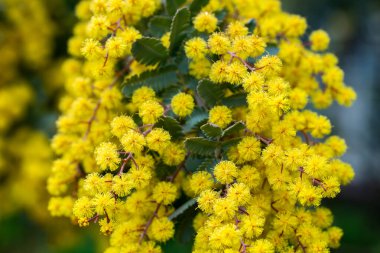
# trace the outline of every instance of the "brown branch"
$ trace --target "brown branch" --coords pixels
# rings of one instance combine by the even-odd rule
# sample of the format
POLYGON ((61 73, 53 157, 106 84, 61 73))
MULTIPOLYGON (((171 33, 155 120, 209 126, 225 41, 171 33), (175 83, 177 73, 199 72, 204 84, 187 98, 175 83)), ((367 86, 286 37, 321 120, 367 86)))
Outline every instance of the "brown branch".
POLYGON ((257 68, 250 66, 252 65, 247 64, 249 63, 247 62, 240 57, 235 54, 237 53, 231 52, 229 51, 228 53, 231 57, 231 62, 233 58, 234 60, 234 58, 239 60, 242 64, 251 71, 255 71, 256 69, 257 68))
MULTIPOLYGON (((140 236, 139 243, 140 244, 141 244, 146 235, 149 228, 154 219, 155 216, 156 218, 158 213, 160 206, 161 208, 162 203, 158 203, 156 208, 153 214, 149 219, 147 223, 145 224, 144 229, 140 236)), ((184 162, 182 162, 177 168, 175 172, 174 172, 172 176, 168 177, 168 181, 172 183, 173 183, 175 179, 183 167, 184 166, 184 162)))
POLYGON ((255 137, 262 142, 267 145, 271 144, 273 141, 274 140, 266 137, 264 137, 258 134, 255 134, 255 137))
POLYGON ((156 208, 153 214, 149 219, 147 223, 145 224, 144 229, 140 236, 139 240, 139 244, 141 244, 144 238, 145 237, 150 226, 153 221, 154 217, 156 217, 158 214, 159 208, 161 207, 161 203, 159 203, 156 208))
POLYGON ((83 137, 83 140, 86 140, 91 130, 93 122, 95 121, 97 113, 100 108, 101 104, 101 100, 97 100, 99 101, 97 102, 95 107, 93 111, 93 113, 91 117, 87 123, 87 128, 85 133, 83 137))
POLYGON ((311 145, 312 143, 310 136, 303 130, 300 132, 303 134, 306 144, 311 145))

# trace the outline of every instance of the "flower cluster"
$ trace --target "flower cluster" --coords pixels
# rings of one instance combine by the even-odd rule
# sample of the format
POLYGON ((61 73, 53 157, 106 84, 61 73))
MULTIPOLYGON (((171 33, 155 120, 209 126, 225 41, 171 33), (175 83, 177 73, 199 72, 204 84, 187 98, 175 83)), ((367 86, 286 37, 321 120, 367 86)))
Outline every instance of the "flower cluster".
POLYGON ((110 236, 110 245, 105 252, 161 252, 159 245, 174 237, 176 223, 184 212, 196 202, 198 212, 193 223, 196 233, 193 252, 326 252, 338 246, 343 231, 332 225, 333 220, 331 212, 320 205, 323 198, 334 198, 340 191, 341 186, 349 183, 355 175, 350 165, 340 160, 347 148, 344 139, 331 135, 332 126, 328 118, 306 108, 310 101, 313 106, 320 109, 326 108, 335 102, 348 107, 355 99, 355 92, 344 83, 344 75, 335 56, 326 52, 330 37, 322 30, 315 30, 306 36, 307 23, 303 17, 283 12, 279 0, 227 1, 222 0, 188 1, 182 9, 168 0, 164 6, 157 0, 126 1, 120 0, 92 0, 79 2, 76 11, 79 21, 69 42, 69 51, 73 57, 65 61, 63 68, 66 75, 66 94, 61 101, 62 116, 57 120, 58 131, 51 144, 59 157, 55 160, 47 187, 52 197, 48 206, 52 215, 70 217, 80 226, 88 226, 93 222, 99 224, 100 231, 110 236))
POLYGON ((39 0, 33 0, 26 2, 18 0, 5 0, 0 2, 2 10, 2 18, 0 22, 0 50, 2 54, 0 65, 2 72, 0 76, 0 178, 2 178, 0 185, 0 197, 3 202, 0 212, 0 218, 22 209, 26 211, 33 217, 40 221, 48 220, 42 216, 47 216, 46 208, 41 202, 46 201, 45 186, 45 181, 49 173, 52 156, 47 137, 30 127, 26 121, 26 115, 34 100, 35 96, 31 81, 25 77, 24 72, 28 71, 41 78, 55 67, 47 67, 47 63, 51 61, 50 57, 52 49, 53 32, 52 21, 47 12, 47 8, 44 2, 39 0), (24 191, 31 193, 26 195, 24 191))

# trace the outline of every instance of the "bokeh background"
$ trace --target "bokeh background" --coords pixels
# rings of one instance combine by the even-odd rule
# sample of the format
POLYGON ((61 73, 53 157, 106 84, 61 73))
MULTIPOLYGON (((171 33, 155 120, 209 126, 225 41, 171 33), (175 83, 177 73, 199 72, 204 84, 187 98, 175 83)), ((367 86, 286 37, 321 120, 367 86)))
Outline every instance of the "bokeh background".
MULTIPOLYGON (((344 137, 349 147, 344 159, 355 167, 356 177, 352 184, 344 188, 338 198, 324 203, 333 210, 335 218, 335 224, 345 230, 341 248, 334 252, 357 253, 380 253, 380 112, 380 0, 283 0, 283 9, 307 17, 310 30, 321 28, 327 30, 332 39, 331 51, 337 54, 340 60, 340 65, 345 71, 347 84, 355 88, 358 98, 353 107, 349 109, 335 106, 321 112, 330 117, 334 125, 334 133, 344 137)), ((30 211, 29 205, 9 209, 6 205, 3 191, 12 183, 12 175, 0 172, 0 252, 14 253, 23 252, 59 252, 95 252, 102 247, 104 241, 97 231, 82 230, 70 226, 69 222, 46 217, 42 219, 43 211, 37 214, 30 211)), ((53 62, 58 64, 66 55, 66 42, 70 35, 72 26, 75 22, 74 12, 75 0, 41 0, 46 6, 47 16, 54 28, 50 53, 46 58, 46 62, 37 68, 28 66, 29 62, 22 58, 17 64, 23 80, 32 88, 35 98, 25 110, 24 117, 13 122, 10 130, 0 134, 0 138, 10 141, 22 129, 42 131, 49 138, 54 132, 54 122, 57 117, 57 100, 62 84, 48 84, 59 75, 58 65, 55 69, 53 62)), ((29 0, 0 0, 0 45, 17 26, 5 13, 4 1, 22 3, 29 0), (8 27, 8 33, 4 33, 4 26, 8 27)), ((169 243, 166 247, 174 252, 190 252, 191 238, 183 237, 180 243, 169 243)), ((27 189, 23 189, 23 185, 13 185, 17 194, 28 194, 27 189)), ((42 198, 37 204, 43 209, 46 204, 42 198)), ((8 155, 0 149, 0 157, 8 155)), ((0 61, 5 61, 1 55, 6 52, 0 52, 0 61)), ((4 75, 4 69, 0 69, 0 75, 4 75)), ((14 156, 15 163, 21 158, 14 156)))

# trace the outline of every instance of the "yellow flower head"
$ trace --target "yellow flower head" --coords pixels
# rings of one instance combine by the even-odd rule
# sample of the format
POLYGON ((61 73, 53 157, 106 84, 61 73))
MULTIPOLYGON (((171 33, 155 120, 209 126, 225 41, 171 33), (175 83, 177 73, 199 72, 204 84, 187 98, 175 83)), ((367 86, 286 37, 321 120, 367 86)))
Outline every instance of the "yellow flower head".
POLYGON ((179 116, 181 117, 185 117, 191 114, 194 108, 194 100, 192 96, 188 94, 184 93, 179 93, 173 97, 171 101, 171 107, 174 113, 179 116))
POLYGON ((224 106, 215 106, 210 110, 209 117, 209 122, 223 128, 227 127, 232 121, 232 113, 231 111, 228 107, 224 106))
POLYGON ((197 31, 211 33, 216 30, 218 21, 216 17, 212 13, 206 12, 200 12, 195 18, 193 22, 194 26, 194 27, 197 31))

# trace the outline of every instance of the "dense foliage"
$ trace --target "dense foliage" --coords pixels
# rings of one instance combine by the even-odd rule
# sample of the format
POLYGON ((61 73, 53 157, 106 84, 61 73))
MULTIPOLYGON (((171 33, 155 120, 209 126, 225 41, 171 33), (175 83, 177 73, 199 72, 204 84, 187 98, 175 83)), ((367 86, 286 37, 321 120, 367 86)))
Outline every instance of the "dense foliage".
POLYGON ((157 0, 83 0, 77 4, 76 13, 79 21, 68 44, 71 57, 63 63, 66 92, 60 103, 61 116, 57 121, 58 131, 52 141, 52 147, 58 157, 53 164, 47 187, 52 196, 48 207, 52 215, 69 217, 80 226, 89 226, 91 222, 99 224, 100 231, 110 236, 110 245, 106 252, 161 252, 160 245, 174 237, 175 227, 187 215, 186 210, 195 208, 197 213, 192 222, 196 233, 192 252, 326 252, 338 246, 343 230, 332 225, 332 214, 328 209, 320 206, 322 198, 334 198, 340 191, 340 186, 349 183, 354 175, 351 166, 338 158, 347 150, 344 140, 337 136, 330 136, 332 127, 328 118, 313 111, 312 108, 325 109, 335 102, 348 107, 355 99, 355 92, 344 84, 344 72, 337 66, 338 60, 333 54, 325 52, 329 43, 329 36, 323 30, 307 31, 307 21, 302 17, 284 12, 279 0, 197 0, 193 1, 175 0, 162 2, 157 0))

